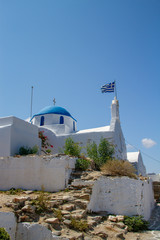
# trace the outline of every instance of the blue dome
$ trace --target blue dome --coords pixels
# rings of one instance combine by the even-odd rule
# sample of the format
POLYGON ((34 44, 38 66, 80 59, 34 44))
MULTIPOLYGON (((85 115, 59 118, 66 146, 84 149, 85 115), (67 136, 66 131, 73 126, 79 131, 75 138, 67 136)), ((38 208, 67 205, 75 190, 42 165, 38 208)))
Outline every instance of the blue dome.
POLYGON ((66 109, 61 107, 55 106, 50 106, 43 108, 41 111, 33 116, 32 119, 36 116, 47 114, 58 114, 68 116, 72 118, 76 121, 66 109))

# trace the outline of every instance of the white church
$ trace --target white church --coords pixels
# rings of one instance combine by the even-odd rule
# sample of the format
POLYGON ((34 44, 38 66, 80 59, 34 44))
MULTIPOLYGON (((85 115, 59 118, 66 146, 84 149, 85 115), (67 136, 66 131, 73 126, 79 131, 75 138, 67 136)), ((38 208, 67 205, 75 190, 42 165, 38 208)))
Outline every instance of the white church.
POLYGON ((101 127, 77 131, 77 122, 67 110, 61 107, 55 106, 50 106, 46 107, 32 117, 29 122, 22 120, 12 116, 10 117, 0 118, 0 157, 13 156, 19 152, 19 148, 23 146, 26 147, 32 147, 36 145, 41 149, 41 141, 38 136, 38 131, 44 131, 44 135, 47 136, 50 144, 53 145, 52 153, 58 153, 64 145, 66 138, 71 137, 74 141, 79 143, 83 148, 87 143, 95 141, 98 145, 101 137, 105 138, 115 146, 115 158, 127 160, 131 162, 136 168, 138 174, 146 175, 146 171, 145 167, 143 163, 142 157, 140 152, 132 152, 127 153, 125 141, 121 127, 119 115, 119 103, 115 96, 112 102, 111 109, 111 120, 110 125, 101 127))

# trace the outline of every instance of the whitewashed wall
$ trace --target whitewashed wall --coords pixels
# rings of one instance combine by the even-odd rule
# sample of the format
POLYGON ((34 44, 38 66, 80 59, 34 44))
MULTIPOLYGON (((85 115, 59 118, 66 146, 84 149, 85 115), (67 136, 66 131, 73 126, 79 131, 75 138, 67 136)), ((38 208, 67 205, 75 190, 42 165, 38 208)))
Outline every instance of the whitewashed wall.
POLYGON ((56 157, 50 156, 38 157, 40 156, 27 156, 25 157, 15 158, 13 157, 5 158, 0 158, 0 190, 8 190, 12 188, 17 188, 37 190, 41 190, 43 185, 45 191, 55 192, 63 189, 67 186, 69 177, 72 169, 74 169, 76 159, 65 156, 56 157))
POLYGON ((140 181, 142 180, 137 180, 126 177, 107 177, 103 176, 98 179, 93 186, 91 198, 90 202, 88 206, 88 209, 94 212, 105 211, 112 214, 119 214, 131 216, 136 215, 141 215, 147 220, 150 218, 151 212, 154 207, 154 198, 152 186, 152 181, 150 180, 140 181))
POLYGON ((19 148, 23 146, 26 147, 31 147, 31 148, 36 145, 40 148, 41 148, 41 141, 38 137, 38 127, 18 118, 11 116, 12 117, 0 118, 0 157, 3 156, 12 156, 19 153, 19 148))

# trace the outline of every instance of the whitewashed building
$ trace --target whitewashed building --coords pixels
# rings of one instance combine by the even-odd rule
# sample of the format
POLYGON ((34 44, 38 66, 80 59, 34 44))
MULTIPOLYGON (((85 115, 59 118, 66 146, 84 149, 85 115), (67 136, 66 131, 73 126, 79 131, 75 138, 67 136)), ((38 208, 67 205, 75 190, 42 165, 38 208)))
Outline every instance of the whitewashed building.
POLYGON ((102 127, 83 130, 77 131, 77 123, 75 119, 71 115, 68 111, 60 107, 52 106, 42 109, 39 113, 34 115, 31 120, 31 123, 37 125, 40 129, 44 131, 44 135, 46 135, 53 146, 53 153, 57 153, 61 147, 63 148, 66 138, 71 137, 74 141, 79 143, 83 147, 85 147, 87 143, 92 142, 99 144, 101 137, 105 138, 115 146, 115 157, 119 159, 127 159, 126 146, 120 123, 119 114, 119 104, 116 98, 112 101, 111 112, 112 116, 110 125, 102 127))
MULTIPOLYGON (((67 110, 61 107, 55 106, 50 106, 43 109, 32 117, 29 123, 15 117, 0 118, 0 156, 12 156, 18 153, 20 147, 33 147, 34 145, 38 145, 40 149, 40 140, 38 137, 38 131, 44 131, 44 135, 47 136, 50 144, 53 145, 52 153, 58 153, 63 148, 66 138, 71 137, 74 141, 79 143, 81 147, 85 147, 87 143, 94 142, 98 145, 102 137, 106 139, 115 146, 115 158, 119 159, 128 160, 136 167, 138 174, 146 175, 146 170, 140 153, 129 153, 127 154, 125 141, 121 127, 119 113, 119 102, 115 97, 112 102, 111 109, 111 120, 110 125, 105 126, 97 128, 88 129, 77 131, 77 122, 67 110)), ((85 148, 83 150, 85 153, 85 148)))

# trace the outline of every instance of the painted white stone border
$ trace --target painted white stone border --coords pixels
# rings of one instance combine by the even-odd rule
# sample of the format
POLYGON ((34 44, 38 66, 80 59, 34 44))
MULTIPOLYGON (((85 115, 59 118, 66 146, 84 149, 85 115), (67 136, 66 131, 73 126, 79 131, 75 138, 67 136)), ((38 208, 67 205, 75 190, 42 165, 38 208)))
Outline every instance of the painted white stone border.
POLYGON ((109 177, 101 176, 95 183, 92 190, 91 200, 88 206, 88 210, 95 212, 103 211, 107 211, 109 213, 114 214, 131 216, 136 215, 141 215, 147 220, 150 218, 151 212, 154 207, 154 198, 152 186, 152 180, 146 180, 144 181, 133 179, 126 177, 109 177))

